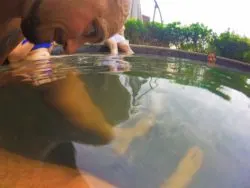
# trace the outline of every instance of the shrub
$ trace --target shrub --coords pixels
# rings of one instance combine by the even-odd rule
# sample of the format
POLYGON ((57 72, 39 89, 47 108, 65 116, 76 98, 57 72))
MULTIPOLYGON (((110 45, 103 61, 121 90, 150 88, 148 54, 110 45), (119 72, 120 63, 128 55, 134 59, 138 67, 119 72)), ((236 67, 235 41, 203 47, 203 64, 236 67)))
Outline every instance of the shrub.
POLYGON ((175 22, 166 24, 166 25, 154 22, 143 23, 142 21, 133 19, 131 19, 126 22, 125 27, 126 25, 125 35, 130 41, 131 43, 138 44, 154 45, 158 46, 173 47, 179 49, 190 51, 197 52, 207 53, 211 51, 216 51, 217 54, 224 57, 235 59, 243 61, 250 62, 250 43, 248 38, 239 36, 233 32, 227 31, 219 35, 219 36, 206 26, 200 23, 196 23, 184 26, 179 22, 175 22))

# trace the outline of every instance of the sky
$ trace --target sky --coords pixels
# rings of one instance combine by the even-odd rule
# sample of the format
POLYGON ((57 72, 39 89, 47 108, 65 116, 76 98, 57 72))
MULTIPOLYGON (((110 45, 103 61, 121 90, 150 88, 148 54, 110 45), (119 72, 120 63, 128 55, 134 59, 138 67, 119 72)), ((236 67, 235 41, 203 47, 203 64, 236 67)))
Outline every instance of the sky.
MULTIPOLYGON (((175 21, 179 21, 183 24, 189 24, 198 22, 202 23, 212 29, 218 34, 225 31, 229 28, 242 36, 246 36, 250 38, 250 0, 188 0, 157 0, 161 10, 164 23, 167 23, 175 21)), ((153 17, 154 5, 154 0, 140 0, 141 4, 142 14, 150 16, 151 21, 153 17)), ((156 20, 160 21, 159 13, 157 11, 156 16, 156 20)))

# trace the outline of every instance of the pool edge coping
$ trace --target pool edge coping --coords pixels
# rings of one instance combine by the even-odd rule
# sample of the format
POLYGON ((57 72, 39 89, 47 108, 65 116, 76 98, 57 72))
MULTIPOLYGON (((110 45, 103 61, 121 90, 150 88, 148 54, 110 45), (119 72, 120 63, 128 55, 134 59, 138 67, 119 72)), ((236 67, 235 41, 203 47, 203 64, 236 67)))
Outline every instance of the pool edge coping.
MULTIPOLYGON (((182 50, 172 49, 164 47, 143 45, 131 44, 131 47, 133 51, 134 51, 136 55, 155 55, 163 57, 171 57, 187 59, 200 61, 207 64, 207 54, 195 52, 191 52, 182 50)), ((223 57, 217 55, 217 59, 216 64, 227 68, 232 68, 240 70, 246 72, 250 72, 250 63, 248 63, 236 60, 223 57)), ((107 53, 110 51, 109 50, 105 45, 101 44, 86 44, 77 49, 76 53, 107 53)), ((61 55, 63 54, 63 50, 61 46, 57 46, 52 52, 52 55, 61 55)))

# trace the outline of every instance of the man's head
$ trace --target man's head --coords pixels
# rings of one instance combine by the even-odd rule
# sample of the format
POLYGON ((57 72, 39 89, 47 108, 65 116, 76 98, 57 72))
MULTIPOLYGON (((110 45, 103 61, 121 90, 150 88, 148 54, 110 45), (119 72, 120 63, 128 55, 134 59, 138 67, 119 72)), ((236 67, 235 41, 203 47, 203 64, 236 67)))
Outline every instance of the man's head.
POLYGON ((70 53, 75 51, 79 46, 87 42, 92 43, 98 43, 118 32, 123 25, 129 13, 130 1, 132 0, 35 0, 27 14, 22 21, 21 27, 24 35, 27 39, 33 43, 55 41, 60 44, 64 45, 66 51, 70 53))

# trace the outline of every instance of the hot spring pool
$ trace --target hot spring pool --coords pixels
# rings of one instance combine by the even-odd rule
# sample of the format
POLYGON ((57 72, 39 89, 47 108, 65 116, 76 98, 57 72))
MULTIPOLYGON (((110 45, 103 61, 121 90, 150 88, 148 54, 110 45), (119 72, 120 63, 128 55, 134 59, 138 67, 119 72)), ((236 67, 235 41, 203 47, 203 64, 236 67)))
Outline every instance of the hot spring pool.
MULTIPOLYGON (((114 125, 117 137, 108 145, 95 147, 83 144, 73 139, 75 135, 69 129, 48 125, 43 117, 38 115, 46 112, 26 113, 26 105, 33 104, 36 109, 34 97, 31 101, 19 100, 19 96, 26 91, 20 83, 18 93, 13 90, 5 83, 1 83, 1 90, 2 96, 11 98, 12 104, 2 101, 1 110, 1 124, 0 147, 10 152, 33 159, 54 163, 88 172, 120 188, 145 188, 172 187, 213 188, 246 187, 250 186, 250 90, 250 74, 220 67, 211 67, 198 62, 183 59, 142 56, 122 57, 112 60, 102 55, 76 55, 53 59, 54 63, 67 64, 68 67, 77 69, 80 73, 79 77, 84 82, 93 101, 102 111, 107 121, 114 125), (123 72, 108 72, 106 67, 102 63, 116 65, 124 61, 131 65, 130 71, 123 72), (26 123, 35 116, 40 118, 37 124, 26 123), (19 118, 15 121, 17 113, 19 118), (13 114, 7 113, 13 110, 13 114)), ((58 74, 64 67, 59 66, 54 74, 58 74)), ((2 74, 10 70, 1 70, 2 74)), ((41 76, 46 79, 46 73, 41 76)))

